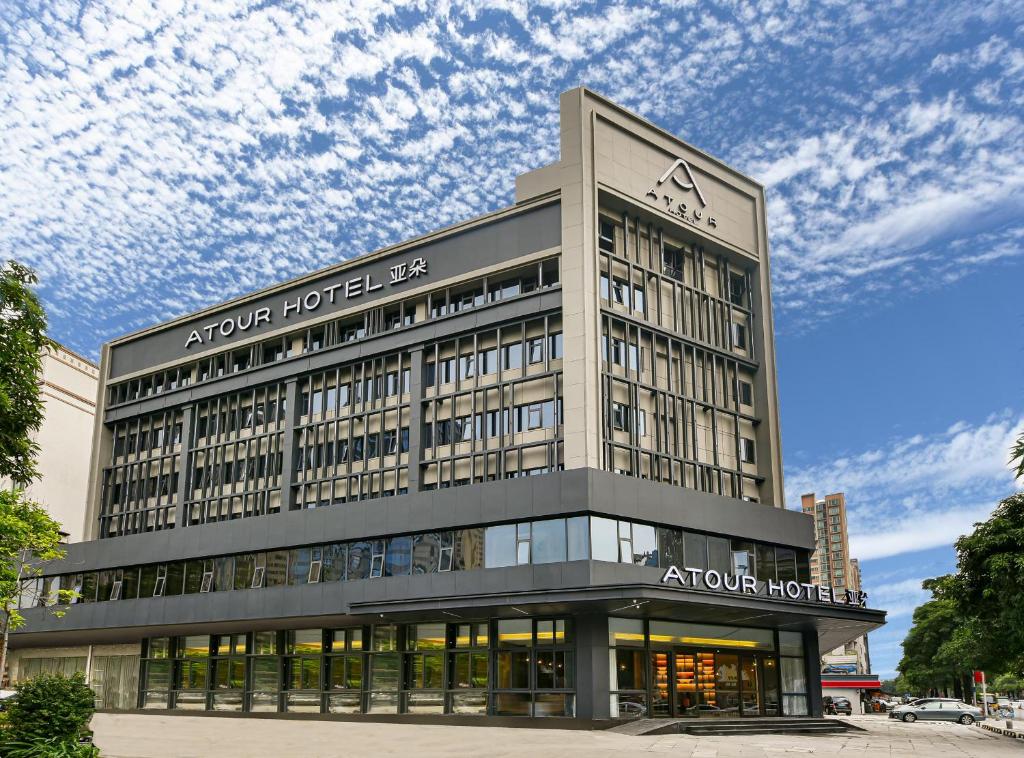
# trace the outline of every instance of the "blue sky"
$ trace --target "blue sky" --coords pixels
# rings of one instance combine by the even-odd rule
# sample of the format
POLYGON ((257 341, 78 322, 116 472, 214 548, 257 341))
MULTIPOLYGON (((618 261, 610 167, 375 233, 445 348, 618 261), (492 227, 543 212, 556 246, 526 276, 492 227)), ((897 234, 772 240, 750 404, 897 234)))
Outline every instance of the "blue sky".
POLYGON ((514 175, 558 158, 557 94, 585 83, 767 184, 787 488, 791 506, 803 491, 848 492, 854 554, 860 554, 873 605, 890 608, 890 625, 872 638, 876 671, 891 673, 923 578, 952 569, 951 541, 1013 489, 1005 453, 1024 423, 1022 332, 1024 328, 1024 7, 1019 2, 723 3, 416 2, 31 3, 0 3, 0 250, 38 268, 55 338, 90 356, 105 339, 512 202, 514 175))

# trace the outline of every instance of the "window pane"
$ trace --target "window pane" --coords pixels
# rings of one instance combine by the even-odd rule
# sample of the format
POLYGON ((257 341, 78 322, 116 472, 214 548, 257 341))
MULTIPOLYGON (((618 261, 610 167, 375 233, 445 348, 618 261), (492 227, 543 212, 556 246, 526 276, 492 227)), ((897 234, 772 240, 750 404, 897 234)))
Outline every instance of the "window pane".
POLYGON ((715 537, 709 537, 707 541, 708 543, 709 570, 714 570, 724 573, 730 573, 732 569, 731 562, 731 553, 729 540, 715 537))
POLYGON ((625 619, 611 617, 609 621, 609 645, 621 647, 644 647, 644 625, 642 619, 625 619))
POLYGON ((385 555, 385 576, 408 576, 411 570, 412 550, 412 538, 408 536, 389 538, 385 555))
POLYGON ((691 532, 683 532, 684 546, 684 559, 687 567, 698 568, 704 570, 708 569, 708 548, 707 537, 702 534, 698 534, 691 532))
POLYGON ((436 533, 429 533, 414 536, 413 542, 412 575, 435 573, 438 571, 440 558, 440 536, 436 533))
POLYGON ((646 688, 646 655, 643 650, 618 648, 611 651, 614 668, 614 680, 617 690, 642 690, 646 688))
POLYGON ((535 521, 532 525, 532 562, 537 564, 559 562, 565 562, 567 553, 566 536, 566 523, 564 519, 551 519, 542 521, 535 521))
POLYGON ((248 589, 251 587, 255 568, 255 555, 250 554, 236 556, 235 561, 235 567, 233 587, 235 590, 248 589))
POLYGON ((533 641, 532 628, 532 621, 529 619, 506 619, 498 621, 498 642, 499 646, 531 646, 533 641))
POLYGON ((619 558, 617 531, 617 521, 600 517, 591 517, 591 554, 593 560, 618 562, 619 558))
POLYGON ((399 654, 373 654, 372 659, 372 674, 371 689, 378 690, 398 690, 400 678, 399 654))
POLYGON ((278 659, 275 657, 257 657, 252 659, 253 677, 253 690, 276 691, 279 685, 278 664, 278 659))
POLYGON ((433 624, 418 624, 410 626, 408 631, 410 645, 409 649, 416 650, 441 650, 445 648, 446 640, 446 625, 441 623, 433 624))
POLYGON ((483 528, 455 530, 454 534, 454 547, 453 570, 465 570, 482 568, 484 564, 485 541, 483 528))
POLYGON ((496 715, 525 716, 531 716, 531 695, 528 693, 497 693, 494 697, 496 715))
POLYGON ((632 545, 633 555, 633 563, 637 565, 658 566, 656 529, 652 526, 641 524, 633 524, 633 541, 632 545))
POLYGON ((320 653, 323 647, 322 638, 322 631, 319 629, 307 629, 303 630, 295 630, 286 633, 288 639, 286 652, 298 654, 313 654, 320 653))
POLYGON ((323 547, 322 558, 321 581, 325 582, 340 581, 345 579, 345 572, 347 557, 346 545, 342 544, 330 544, 323 547))
POLYGON ((803 644, 803 638, 801 632, 779 631, 779 650, 782 655, 786 655, 803 656, 804 651, 803 644))
POLYGON ((807 689, 805 666, 803 658, 781 657, 782 688, 783 692, 788 693, 806 693, 807 689))
POLYGON ((684 539, 682 530, 667 528, 658 528, 658 565, 664 567, 673 566, 682 567, 686 565, 684 559, 684 539))
POLYGON ((306 584, 308 579, 312 552, 310 548, 291 549, 288 567, 288 577, 287 581, 288 585, 293 585, 306 584))
POLYGON ((775 554, 775 547, 761 543, 756 543, 756 576, 760 581, 777 580, 775 554))
POLYGON ((490 568, 516 565, 516 525, 502 525, 501 526, 487 527, 485 531, 485 543, 484 554, 486 567, 490 568))
POLYGON ((371 543, 367 542, 358 542, 350 545, 348 551, 348 568, 347 577, 349 581, 368 578, 370 574, 371 558, 371 543))
POLYGON ((590 557, 588 528, 588 516, 578 516, 566 519, 567 537, 567 557, 568 561, 585 560, 590 557))
POLYGON ((500 689, 529 689, 529 668, 530 654, 525 651, 501 651, 496 654, 496 673, 497 679, 496 686, 500 689))
POLYGON ((265 587, 284 586, 287 582, 288 551, 275 551, 266 553, 266 560, 265 583, 265 587))

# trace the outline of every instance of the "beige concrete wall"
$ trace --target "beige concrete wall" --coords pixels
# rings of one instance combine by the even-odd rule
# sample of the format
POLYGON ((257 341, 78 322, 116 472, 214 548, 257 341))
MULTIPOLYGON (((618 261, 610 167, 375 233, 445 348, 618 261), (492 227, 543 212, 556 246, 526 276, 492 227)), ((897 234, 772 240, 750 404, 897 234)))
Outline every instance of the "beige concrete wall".
POLYGON ((72 542, 84 539, 91 452, 99 371, 91 362, 61 347, 57 347, 44 354, 40 381, 44 412, 43 424, 32 437, 39 446, 38 463, 40 478, 27 489, 28 495, 45 506, 53 518, 60 522, 72 542))
POLYGON ((717 253, 755 263, 756 324, 752 325, 761 365, 755 384, 763 421, 757 429, 757 448, 770 454, 759 456, 758 473, 765 478, 761 499, 777 507, 784 507, 773 327, 771 305, 764 192, 760 185, 631 113, 585 89, 577 88, 561 95, 561 157, 559 163, 525 174, 517 184, 517 202, 550 189, 557 183, 562 198, 563 266, 562 274, 565 347, 565 468, 601 467, 600 344, 597 224, 598 192, 621 197, 670 232, 693 238, 717 253), (674 164, 679 182, 669 176, 659 182, 674 164), (691 178, 700 191, 684 188, 691 178), (678 167, 676 160, 683 159, 687 165, 678 167))
MULTIPOLYGON (((26 648, 10 650, 7 661, 8 665, 7 673, 10 681, 17 684, 21 679, 21 671, 24 661, 34 658, 83 658, 88 659, 90 652, 90 646, 70 646, 35 648, 26 648)), ((128 644, 92 645, 92 657, 126 655, 141 655, 141 643, 128 644)))

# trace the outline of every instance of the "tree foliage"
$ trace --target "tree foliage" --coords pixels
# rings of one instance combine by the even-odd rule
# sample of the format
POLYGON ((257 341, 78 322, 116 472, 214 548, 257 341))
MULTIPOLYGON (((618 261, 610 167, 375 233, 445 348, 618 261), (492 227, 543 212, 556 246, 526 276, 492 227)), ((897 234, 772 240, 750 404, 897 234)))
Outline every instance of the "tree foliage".
MULTIPOLYGON (((60 524, 51 518, 42 505, 26 498, 22 490, 2 490, 0 494, 0 632, 2 636, 0 643, 0 672, 5 670, 8 634, 23 625, 25 620, 18 608, 18 601, 22 593, 43 572, 38 563, 62 558, 64 554, 61 544, 60 524)), ((64 591, 64 600, 69 600, 72 593, 64 591)))
POLYGON ((70 677, 44 674, 31 679, 17 687, 18 693, 8 711, 7 740, 31 745, 50 741, 65 742, 77 741, 80 734, 91 718, 95 709, 94 694, 86 682, 83 673, 77 672, 70 677))
POLYGON ((998 650, 1007 663, 1006 671, 1024 675, 1024 566, 1024 493, 1019 493, 1003 500, 987 521, 977 524, 973 532, 960 538, 955 545, 958 556, 958 569, 953 590, 956 594, 959 609, 965 617, 978 619, 987 638, 997 641, 998 650))
POLYGON ((932 592, 932 598, 914 610, 912 626, 903 642, 904 654, 898 666, 902 678, 917 692, 968 689, 970 672, 983 669, 993 683, 1002 674, 1017 678, 1024 676, 1024 520, 1024 492, 1003 499, 988 520, 975 524, 974 531, 955 542, 957 573, 924 581, 923 588, 932 592))
POLYGON ((1022 432, 1011 451, 1010 465, 1014 467, 1015 477, 1019 479, 1024 478, 1024 432, 1022 432))
POLYGON ((34 272, 16 261, 9 261, 0 271, 0 478, 7 477, 18 485, 25 486, 38 476, 35 460, 37 446, 30 434, 39 428, 43 417, 43 405, 39 390, 39 379, 43 350, 52 344, 45 333, 47 322, 44 310, 31 287, 38 280, 34 272))

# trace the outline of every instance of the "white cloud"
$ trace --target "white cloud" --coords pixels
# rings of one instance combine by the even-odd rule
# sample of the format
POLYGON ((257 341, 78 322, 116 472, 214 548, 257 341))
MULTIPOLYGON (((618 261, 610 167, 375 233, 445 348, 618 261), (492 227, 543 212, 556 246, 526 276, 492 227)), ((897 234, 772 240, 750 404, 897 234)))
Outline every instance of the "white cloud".
POLYGON ((1024 55, 1014 30, 1024 16, 1012 2, 933 9, 922 0, 837 12, 828 4, 803 4, 799 12, 782 12, 772 4, 699 4, 690 0, 640 6, 615 0, 588 7, 564 0, 540 3, 350 0, 328 3, 184 5, 179 2, 100 2, 74 6, 13 5, 0 19, 0 210, 0 256, 17 255, 39 269, 56 336, 95 356, 98 341, 508 203, 516 172, 554 161, 558 150, 557 95, 583 82, 769 182, 777 305, 785 319, 816 318, 852 299, 927 279, 947 285, 977 267, 1007 265, 1019 258, 1022 161, 1020 112, 1024 55), (962 40, 959 31, 973 25, 991 32, 962 40), (908 23, 927 9, 934 25, 908 23))
POLYGON ((868 561, 952 544, 960 536, 971 531, 975 522, 986 520, 1000 498, 1013 492, 1013 476, 1008 461, 1010 448, 1024 430, 1024 416, 1003 412, 977 424, 957 420, 943 432, 891 439, 882 447, 862 451, 836 454, 820 463, 786 472, 787 499, 791 508, 799 507, 799 496, 807 492, 826 493, 841 491, 846 493, 851 556, 868 561))
POLYGON ((927 577, 915 577, 877 585, 870 588, 871 606, 887 610, 887 619, 891 622, 895 617, 910 615, 916 607, 930 598, 930 593, 922 588, 922 583, 927 577))

